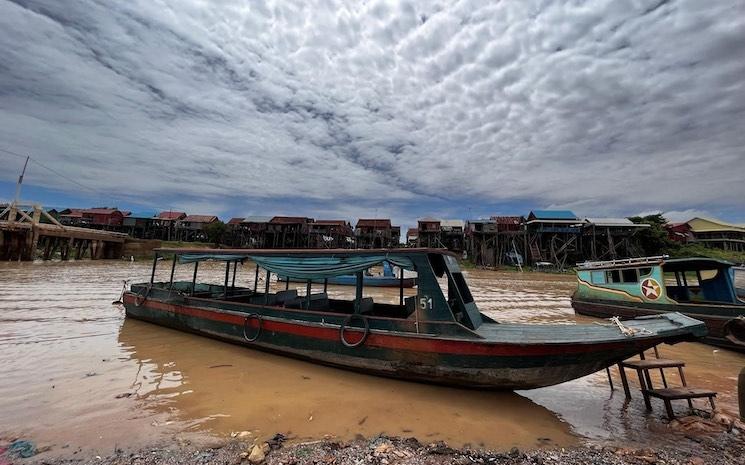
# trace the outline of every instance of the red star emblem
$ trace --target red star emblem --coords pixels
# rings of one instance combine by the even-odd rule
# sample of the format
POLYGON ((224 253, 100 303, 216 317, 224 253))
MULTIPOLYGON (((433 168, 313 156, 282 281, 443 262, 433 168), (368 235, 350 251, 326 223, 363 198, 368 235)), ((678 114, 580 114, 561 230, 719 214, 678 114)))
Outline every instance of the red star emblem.
POLYGON ((656 280, 651 278, 646 278, 641 284, 641 291, 645 298, 654 300, 660 297, 661 291, 661 287, 656 280))

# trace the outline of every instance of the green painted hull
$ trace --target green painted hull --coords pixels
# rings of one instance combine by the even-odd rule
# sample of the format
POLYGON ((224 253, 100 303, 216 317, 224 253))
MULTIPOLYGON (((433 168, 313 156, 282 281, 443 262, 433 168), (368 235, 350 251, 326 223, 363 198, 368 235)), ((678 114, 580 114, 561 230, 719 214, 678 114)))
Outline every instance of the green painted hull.
POLYGON ((144 294, 145 285, 133 285, 133 292, 125 293, 124 300, 127 316, 168 327, 200 334, 253 348, 362 372, 423 382, 478 388, 506 390, 530 389, 557 384, 593 373, 662 342, 674 343, 683 340, 691 340, 705 333, 702 323, 684 317, 668 316, 638 323, 654 331, 631 337, 622 336, 616 327, 557 325, 553 326, 484 324, 476 333, 452 322, 388 318, 365 318, 370 330, 362 341, 361 321, 352 320, 358 327, 342 329, 347 314, 282 308, 184 296, 154 288, 145 300, 136 296, 144 294), (347 342, 358 346, 350 347, 341 341, 342 331, 347 342))

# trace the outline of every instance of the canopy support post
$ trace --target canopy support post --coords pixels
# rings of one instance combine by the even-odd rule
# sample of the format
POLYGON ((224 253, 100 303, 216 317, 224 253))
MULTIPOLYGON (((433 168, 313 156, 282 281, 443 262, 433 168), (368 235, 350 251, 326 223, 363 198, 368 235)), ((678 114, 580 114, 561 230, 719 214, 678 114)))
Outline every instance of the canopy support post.
POLYGON ((290 277, 289 276, 285 276, 285 290, 289 290, 290 281, 290 277))
POLYGON ((151 287, 154 283, 154 279, 156 268, 157 263, 159 256, 157 252, 154 257, 151 275, 150 282, 151 287))
POLYGON ((199 262, 195 261, 194 267, 192 284, 191 288, 191 292, 192 296, 195 294, 196 282, 197 277, 197 273, 199 262))
POLYGON ((228 283, 230 271, 230 261, 226 261, 226 267, 224 283, 224 293, 223 298, 227 298, 228 294, 228 283))
POLYGON ((267 269, 265 288, 265 305, 268 305, 269 301, 269 297, 267 296, 269 295, 270 281, 271 272, 267 269))
POLYGON ((232 277, 231 290, 234 291, 235 289, 235 282, 236 278, 237 266, 238 261, 237 260, 234 262, 233 269, 233 273, 232 277))
POLYGON ((177 255, 174 254, 173 259, 171 270, 169 285, 169 297, 171 292, 172 291, 174 278, 176 262, 177 260, 177 255))
POLYGON ((357 278, 356 281, 356 295, 354 309, 354 313, 360 313, 361 307, 361 303, 363 292, 363 285, 364 273, 361 271, 356 273, 357 278))
POLYGON ((306 309, 310 310, 311 299, 312 285, 312 281, 308 279, 306 287, 306 309))
POLYGON ((326 293, 327 293, 328 283, 328 278, 324 278, 324 283, 323 292, 326 293))
POLYGON ((258 282, 259 274, 259 267, 258 263, 256 265, 255 272, 254 289, 253 288, 254 295, 257 291, 258 282))
POLYGON ((404 305, 404 271, 402 267, 400 269, 400 277, 399 281, 400 285, 399 294, 400 299, 399 300, 399 304, 402 308, 404 305))

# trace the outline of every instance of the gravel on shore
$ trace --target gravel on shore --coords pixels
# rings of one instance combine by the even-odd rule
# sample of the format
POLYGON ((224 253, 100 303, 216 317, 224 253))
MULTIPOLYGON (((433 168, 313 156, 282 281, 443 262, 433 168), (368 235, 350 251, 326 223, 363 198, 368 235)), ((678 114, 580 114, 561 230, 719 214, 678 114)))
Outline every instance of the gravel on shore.
POLYGON ((443 464, 466 465, 474 464, 497 465, 605 464, 610 465, 632 464, 637 465, 694 465, 745 464, 745 433, 736 430, 717 434, 696 436, 682 435, 679 445, 656 448, 631 448, 594 444, 566 448, 499 451, 450 447, 442 442, 423 444, 414 438, 380 436, 370 439, 360 438, 344 442, 330 439, 301 443, 286 444, 284 435, 278 434, 267 442, 255 443, 237 438, 198 444, 184 439, 163 446, 131 451, 118 449, 106 456, 50 457, 48 453, 37 457, 7 462, 14 464, 74 465, 168 465, 183 464, 206 465, 291 465, 306 464, 329 465, 359 465, 363 464, 386 465, 438 465, 443 464))

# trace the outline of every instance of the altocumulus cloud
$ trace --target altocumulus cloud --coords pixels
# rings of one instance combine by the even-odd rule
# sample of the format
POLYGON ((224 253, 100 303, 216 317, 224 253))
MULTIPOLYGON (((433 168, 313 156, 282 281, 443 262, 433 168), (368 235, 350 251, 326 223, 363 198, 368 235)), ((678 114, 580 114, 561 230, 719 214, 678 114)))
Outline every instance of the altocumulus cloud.
MULTIPOLYGON (((426 213, 455 212, 460 204, 503 204, 511 202, 570 207, 587 214, 632 213, 654 208, 737 213, 745 196, 745 4, 741 1, 447 1, 395 2, 285 1, 14 1, 0 0, 0 146, 23 152, 92 187, 137 199, 186 198, 209 204, 227 196, 239 202, 244 212, 259 211, 272 199, 287 199, 289 213, 373 211, 404 219, 426 213)), ((31 172, 29 181, 71 190, 70 184, 31 172)), ((18 172, 2 169, 0 179, 10 182, 18 172)))

